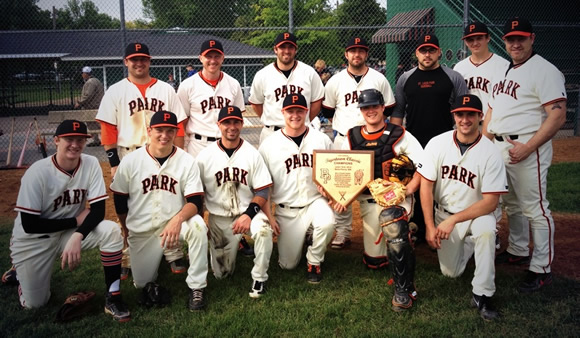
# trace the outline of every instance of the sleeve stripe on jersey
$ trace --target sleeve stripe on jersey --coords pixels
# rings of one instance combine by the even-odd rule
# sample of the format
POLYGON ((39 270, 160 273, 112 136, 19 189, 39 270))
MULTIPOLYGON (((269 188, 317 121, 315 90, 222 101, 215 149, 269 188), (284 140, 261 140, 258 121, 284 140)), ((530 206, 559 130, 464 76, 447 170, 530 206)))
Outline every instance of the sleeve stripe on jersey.
POLYGON ((111 191, 115 194, 120 195, 129 196, 129 193, 124 193, 116 191, 110 188, 110 192, 111 191))
POLYGON ((437 181, 433 180, 432 180, 424 176, 419 172, 418 172, 421 177, 429 181, 430 182, 436 183, 435 182, 437 181))
POLYGON ((40 215, 41 214, 41 210, 30 209, 18 206, 17 205, 14 209, 14 211, 20 212, 24 212, 36 215, 40 215))
POLYGON ((317 100, 311 102, 311 104, 314 103, 321 101, 323 101, 325 97, 323 95, 323 97, 317 100))
POLYGON ((396 102, 392 103, 394 104, 388 105, 385 107, 387 108, 395 107, 396 106, 396 102))
POLYGON ((255 191, 259 191, 273 186, 273 183, 269 183, 271 184, 265 185, 265 186, 253 189, 255 191))
POLYGON ((488 194, 501 195, 506 194, 508 193, 507 189, 506 191, 496 191, 486 192, 482 192, 482 194, 488 194))
POLYGON ((196 193, 190 194, 185 196, 185 198, 187 198, 198 195, 204 196, 204 192, 198 192, 200 193, 196 193))
POLYGON ((543 106, 545 106, 558 102, 563 101, 567 101, 567 98, 563 97, 562 98, 558 98, 543 104, 543 106))
POLYGON ((91 204, 98 201, 107 199, 110 197, 106 194, 104 195, 102 195, 94 198, 90 200, 88 200, 88 203, 91 204))

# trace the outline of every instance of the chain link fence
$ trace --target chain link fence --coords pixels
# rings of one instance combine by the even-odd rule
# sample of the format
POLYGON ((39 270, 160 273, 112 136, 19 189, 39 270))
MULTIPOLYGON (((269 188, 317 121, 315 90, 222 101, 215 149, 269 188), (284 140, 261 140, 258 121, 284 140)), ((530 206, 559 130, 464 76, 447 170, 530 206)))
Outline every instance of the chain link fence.
MULTIPOLYGON (((540 10, 532 1, 513 1, 508 4, 500 0, 438 1, 419 0, 415 1, 395 0, 386 1, 364 0, 224 0, 217 2, 198 0, 22 0, 1 2, 0 7, 0 128, 0 166, 28 165, 42 157, 35 142, 36 128, 32 118, 37 118, 40 134, 46 135, 49 155, 55 151, 51 135, 56 127, 48 112, 73 110, 83 87, 81 68, 88 65, 106 88, 126 76, 122 58, 126 44, 139 41, 148 45, 152 54, 151 75, 167 82, 171 74, 177 86, 187 77, 186 65, 191 64, 196 71, 202 69, 198 57, 200 45, 204 40, 215 38, 223 43, 226 55, 223 70, 239 81, 247 98, 255 72, 274 60, 273 42, 277 34, 286 30, 294 31, 298 38, 298 59, 313 66, 318 59, 324 60, 329 71, 334 74, 345 68, 344 47, 349 38, 357 34, 371 42, 368 65, 385 74, 393 89, 400 72, 415 66, 414 51, 416 40, 421 34, 428 32, 438 35, 442 51, 441 64, 451 67, 468 55, 461 38, 465 21, 479 20, 490 26, 492 40, 489 49, 507 59, 500 32, 506 19, 516 15, 529 18, 536 32, 535 51, 556 65, 565 74, 568 99, 566 123, 557 137, 578 135, 578 102, 580 87, 580 24, 577 11, 561 11, 569 7, 564 0, 537 3, 545 7, 540 10)), ((254 143, 258 140, 259 128, 250 128, 244 136, 254 143)), ((104 160, 103 147, 93 147, 86 150, 104 160)), ((247 122, 259 127, 259 120, 249 114, 247 122)))

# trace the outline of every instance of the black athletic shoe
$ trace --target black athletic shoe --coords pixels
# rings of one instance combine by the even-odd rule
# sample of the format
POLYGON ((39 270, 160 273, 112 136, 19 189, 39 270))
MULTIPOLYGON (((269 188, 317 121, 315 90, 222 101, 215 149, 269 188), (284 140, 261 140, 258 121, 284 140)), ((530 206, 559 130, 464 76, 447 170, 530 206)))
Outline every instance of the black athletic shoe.
POLYGON ((265 281, 261 282, 256 280, 254 280, 252 286, 251 291, 250 289, 249 296, 252 298, 259 298, 266 293, 266 283, 265 281))
POLYGON ((253 257, 254 255, 254 250, 247 241, 244 236, 242 236, 239 243, 239 250, 244 256, 249 257, 253 257))
POLYGON ((528 270, 526 277, 523 282, 522 282, 517 286, 520 292, 528 293, 540 290, 543 287, 551 284, 553 280, 551 273, 536 273, 528 270))
POLYGON ((309 283, 313 284, 317 284, 321 282, 322 278, 321 270, 320 265, 316 265, 308 264, 308 274, 307 279, 309 283))
POLYGON ((413 303, 413 299, 410 294, 404 293, 398 293, 396 291, 392 299, 392 310, 396 312, 402 312, 411 308, 413 303))
POLYGON ((18 285, 19 283, 17 277, 16 270, 14 266, 13 266, 3 274, 1 278, 1 282, 6 285, 18 285))
POLYGON ((130 313, 126 305, 122 300, 120 292, 108 292, 106 295, 106 301, 104 309, 105 313, 112 315, 114 320, 121 322, 126 322, 130 321, 131 317, 130 318, 130 313))
POLYGON ((510 253, 506 251, 505 251, 495 257, 495 264, 497 265, 502 264, 521 265, 525 265, 529 264, 530 260, 530 256, 517 256, 510 253))
POLYGON ((206 306, 204 294, 205 292, 205 288, 202 289, 191 289, 190 291, 190 295, 188 303, 188 307, 190 311, 197 311, 201 310, 206 306))
POLYGON ((491 303, 491 298, 484 295, 478 296, 480 295, 473 294, 471 301, 471 306, 477 308, 481 317, 486 321, 491 321, 499 318, 500 316, 499 312, 495 310, 491 303))

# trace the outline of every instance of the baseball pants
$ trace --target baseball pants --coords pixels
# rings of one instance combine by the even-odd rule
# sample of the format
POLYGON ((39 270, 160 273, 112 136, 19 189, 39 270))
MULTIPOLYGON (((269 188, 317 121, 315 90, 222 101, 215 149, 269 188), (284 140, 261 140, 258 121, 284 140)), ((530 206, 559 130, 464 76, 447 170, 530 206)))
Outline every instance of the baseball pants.
MULTIPOLYGON (((68 241, 76 229, 70 229, 43 235, 37 238, 29 239, 12 239, 11 248, 11 256, 20 284, 19 291, 21 305, 26 308, 37 308, 46 304, 50 297, 51 277, 54 263, 63 251, 68 241)), ((123 241, 119 225, 115 222, 104 220, 93 229, 81 243, 82 251, 99 247, 101 252, 117 252, 123 249, 123 241)))
MULTIPOLYGON (((335 223, 336 236, 342 236, 347 238, 351 238, 353 216, 352 213, 352 205, 349 205, 347 209, 344 213, 335 213, 336 225, 335 223)), ((341 135, 337 133, 337 134, 334 140, 333 147, 334 150, 341 150, 343 142, 347 142, 346 137, 341 135)))
MULTIPOLYGON (((209 214, 209 220, 210 238, 209 242, 210 246, 211 264, 214 276, 218 279, 224 278, 234 273, 238 247, 242 234, 234 234, 232 228, 233 224, 238 217, 227 217, 209 214)), ((254 266, 251 272, 252 279, 263 282, 269 279, 267 272, 273 247, 272 234, 272 230, 269 224, 264 221, 265 215, 261 212, 251 221, 250 230, 247 234, 251 236, 254 241, 254 249, 255 255, 254 262, 254 266), (264 217, 259 217, 260 213, 264 217)))
POLYGON ((187 137, 189 137, 189 141, 185 149, 190 155, 194 156, 194 158, 197 158, 198 154, 210 144, 216 142, 214 141, 208 141, 207 138, 202 136, 202 140, 194 138, 194 134, 191 134, 187 137))
MULTIPOLYGON (((515 164, 509 164, 509 151, 513 146, 506 141, 502 142, 495 140, 495 144, 499 147, 505 162, 509 189, 508 194, 502 196, 508 217, 510 233, 509 238, 508 252, 518 256, 529 256, 529 230, 531 226, 534 245, 529 270, 538 273, 547 273, 551 271, 551 265, 554 255, 554 239, 555 225, 549 209, 549 203, 546 198, 547 178, 548 170, 551 163, 553 151, 551 141, 546 142, 524 160, 515 164)), ((525 144, 535 133, 520 135, 517 141, 525 144)), ((503 136, 504 140, 509 136, 503 136)))
MULTIPOLYGON (((157 279, 160 260, 163 255, 163 249, 159 235, 163 231, 163 227, 154 231, 143 233, 135 233, 130 231, 128 239, 132 262, 132 273, 135 286, 139 288, 143 287, 149 282, 153 282, 157 279)), ((194 289, 205 288, 207 284, 208 262, 207 256, 208 244, 207 234, 208 229, 202 217, 196 214, 194 217, 182 223, 180 235, 180 240, 184 241, 188 244, 189 256, 189 269, 188 267, 186 282, 190 289, 194 289)))
MULTIPOLYGON (((265 139, 276 131, 276 128, 273 126, 268 127, 264 126, 261 131, 260 136, 260 146, 265 139)), ((279 127, 278 129, 280 129, 279 127)))

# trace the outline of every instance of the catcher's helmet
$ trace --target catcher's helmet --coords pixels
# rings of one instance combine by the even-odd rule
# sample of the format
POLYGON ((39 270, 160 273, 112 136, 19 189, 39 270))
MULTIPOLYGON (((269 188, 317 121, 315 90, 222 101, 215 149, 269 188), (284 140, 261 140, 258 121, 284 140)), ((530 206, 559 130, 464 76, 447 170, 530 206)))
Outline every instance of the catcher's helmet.
POLYGON ((375 89, 367 89, 362 91, 361 91, 358 97, 358 108, 369 106, 378 105, 384 105, 384 100, 383 96, 381 92, 375 89))

